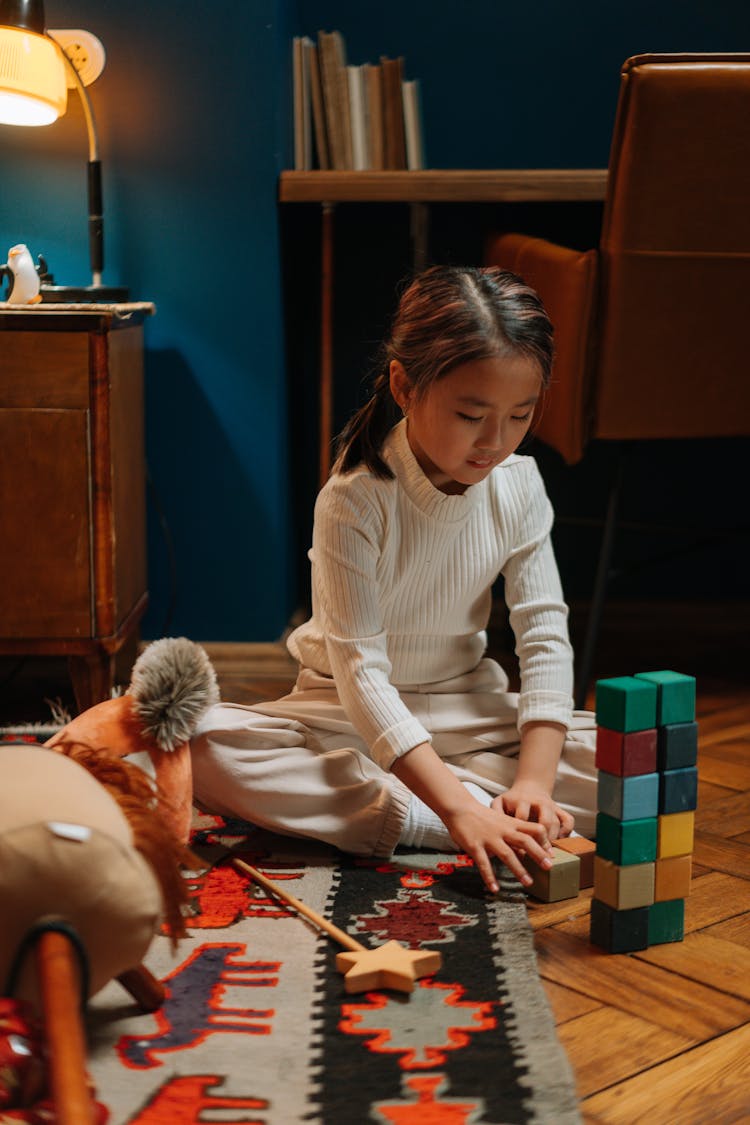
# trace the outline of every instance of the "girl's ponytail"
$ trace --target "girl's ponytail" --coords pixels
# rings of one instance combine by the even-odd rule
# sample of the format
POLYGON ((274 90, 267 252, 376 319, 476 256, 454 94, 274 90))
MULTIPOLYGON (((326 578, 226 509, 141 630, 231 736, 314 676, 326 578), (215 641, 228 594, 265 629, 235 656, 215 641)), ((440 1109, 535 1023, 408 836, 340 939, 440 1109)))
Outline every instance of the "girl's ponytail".
POLYGON ((349 420, 337 439, 335 463, 332 472, 344 474, 363 462, 380 479, 393 479, 393 473, 382 458, 382 448, 386 437, 398 419, 398 412, 390 391, 389 365, 385 365, 374 381, 372 396, 349 420))

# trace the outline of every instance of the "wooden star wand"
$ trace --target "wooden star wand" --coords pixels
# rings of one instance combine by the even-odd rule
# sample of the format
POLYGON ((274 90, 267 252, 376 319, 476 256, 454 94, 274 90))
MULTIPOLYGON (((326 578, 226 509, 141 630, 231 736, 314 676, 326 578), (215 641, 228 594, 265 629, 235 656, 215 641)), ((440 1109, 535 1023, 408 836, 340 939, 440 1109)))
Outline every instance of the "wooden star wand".
POLYGON ((233 858, 234 865, 251 876, 255 882, 311 921, 349 951, 337 954, 335 967, 344 974, 345 992, 350 993, 386 988, 407 992, 413 991, 416 980, 437 972, 443 963, 440 952, 425 950, 409 950, 394 939, 374 949, 369 949, 332 924, 256 869, 238 858, 233 858))

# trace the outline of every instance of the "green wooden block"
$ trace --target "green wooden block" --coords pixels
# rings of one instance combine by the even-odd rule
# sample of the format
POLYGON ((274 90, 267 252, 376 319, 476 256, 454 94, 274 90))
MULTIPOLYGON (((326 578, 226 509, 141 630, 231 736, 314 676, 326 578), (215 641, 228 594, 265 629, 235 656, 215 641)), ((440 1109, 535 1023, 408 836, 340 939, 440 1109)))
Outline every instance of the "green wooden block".
POLYGON ((652 862, 657 859, 657 831, 658 819, 654 817, 622 821, 599 811, 596 823, 596 848, 597 854, 620 866, 652 862))
POLYGON ((613 730, 625 732, 648 729, 656 726, 657 692, 656 684, 630 676, 599 680, 596 685, 596 716, 598 725, 613 730))
POLYGON ((695 719, 696 696, 696 682, 694 677, 671 671, 636 673, 635 678, 654 684, 657 688, 657 725, 690 722, 695 719))
POLYGON ((684 939, 684 910, 685 904, 683 899, 672 900, 655 902, 648 907, 648 941, 649 945, 680 941, 684 939))

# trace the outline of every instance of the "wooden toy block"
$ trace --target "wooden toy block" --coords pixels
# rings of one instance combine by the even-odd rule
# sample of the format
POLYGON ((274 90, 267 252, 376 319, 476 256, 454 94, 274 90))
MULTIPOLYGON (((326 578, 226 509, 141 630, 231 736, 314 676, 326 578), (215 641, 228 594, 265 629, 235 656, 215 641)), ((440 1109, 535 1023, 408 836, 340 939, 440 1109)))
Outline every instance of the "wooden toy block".
POLYGON ((635 678, 654 684, 658 690, 656 724, 660 725, 685 722, 689 722, 695 719, 696 694, 696 682, 694 677, 671 671, 656 671, 658 672, 637 673, 635 678))
POLYGON ((659 775, 659 813, 664 814, 673 814, 696 809, 697 803, 698 772, 696 767, 687 767, 663 772, 659 775))
POLYGON ((667 724, 660 727, 657 732, 657 768, 661 771, 693 766, 697 764, 698 742, 698 723, 694 722, 667 724))
POLYGON ((596 831, 596 853, 615 864, 622 866, 652 862, 657 859, 657 817, 652 817, 626 821, 621 821, 601 812, 597 814, 596 831))
POLYGON ((555 841, 555 847, 572 855, 577 855, 580 861, 580 868, 579 881, 581 889, 593 886, 594 857, 597 849, 596 843, 581 836, 562 837, 555 841))
POLYGON ((597 792, 597 803, 598 811, 603 812, 615 819, 628 820, 648 818, 657 816, 659 808, 660 777, 658 773, 645 774, 622 777, 599 770, 597 792))
POLYGON ((609 729, 624 732, 654 728, 656 724, 657 685, 643 680, 625 676, 597 681, 595 694, 597 723, 609 729))
POLYGON ((657 772, 657 729, 653 728, 640 731, 622 732, 599 726, 597 730, 595 764, 597 768, 616 775, 628 776, 657 772))
POLYGON ((656 902, 648 908, 648 941, 649 945, 680 941, 684 939, 684 900, 679 899, 675 900, 656 902))
POLYGON ((580 886, 580 874, 581 862, 578 855, 571 854, 553 845, 554 855, 552 865, 549 869, 542 869, 527 856, 524 860, 524 865, 532 876, 533 882, 526 890, 532 896, 546 902, 553 902, 578 896, 580 886))
POLYGON ((594 898, 591 904, 590 927, 590 941, 610 953, 627 953, 646 949, 648 945, 649 906, 625 910, 616 910, 607 904, 594 898))
POLYGON ((691 885, 692 855, 656 859, 655 884, 654 898, 656 902, 684 899, 690 894, 691 885))
POLYGON ((657 829, 657 859, 688 855, 693 853, 695 813, 691 811, 658 816, 657 829))
POLYGON ((594 861, 594 897, 619 911, 648 906, 654 902, 655 862, 625 866, 619 866, 596 854, 594 861))

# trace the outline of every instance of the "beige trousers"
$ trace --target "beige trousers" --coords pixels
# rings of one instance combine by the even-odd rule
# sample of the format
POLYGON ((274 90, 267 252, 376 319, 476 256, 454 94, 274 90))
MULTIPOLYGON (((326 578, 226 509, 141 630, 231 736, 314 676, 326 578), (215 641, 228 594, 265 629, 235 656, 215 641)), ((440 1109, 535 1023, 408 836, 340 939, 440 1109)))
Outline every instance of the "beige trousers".
MULTIPOLYGON (((208 711, 191 742, 195 798, 208 811, 245 820, 281 834, 320 839, 352 854, 390 855, 398 841, 412 794, 396 777, 374 764, 339 701, 333 680, 304 668, 292 693, 276 701, 250 707, 222 703, 208 711)), ((507 790, 514 780, 519 749, 516 694, 507 692, 505 673, 493 660, 485 659, 471 673, 440 683, 398 689, 406 706, 432 735, 433 748, 459 778, 476 783, 493 796, 507 790)), ((591 712, 575 712, 560 762, 553 798, 575 817, 577 833, 594 836, 596 810, 595 717, 591 712)))

